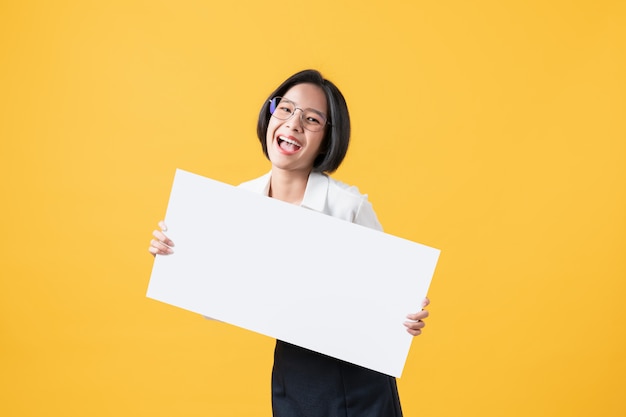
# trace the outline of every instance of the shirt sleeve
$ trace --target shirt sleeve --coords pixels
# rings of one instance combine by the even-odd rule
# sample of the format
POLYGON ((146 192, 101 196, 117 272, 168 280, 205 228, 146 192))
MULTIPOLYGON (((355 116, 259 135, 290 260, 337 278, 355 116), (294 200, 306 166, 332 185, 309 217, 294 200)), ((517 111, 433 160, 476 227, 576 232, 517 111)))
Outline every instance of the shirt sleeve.
POLYGON ((376 230, 383 231, 382 226, 378 220, 376 215, 370 202, 368 201, 366 196, 364 196, 363 200, 357 211, 353 222, 360 225, 376 230))

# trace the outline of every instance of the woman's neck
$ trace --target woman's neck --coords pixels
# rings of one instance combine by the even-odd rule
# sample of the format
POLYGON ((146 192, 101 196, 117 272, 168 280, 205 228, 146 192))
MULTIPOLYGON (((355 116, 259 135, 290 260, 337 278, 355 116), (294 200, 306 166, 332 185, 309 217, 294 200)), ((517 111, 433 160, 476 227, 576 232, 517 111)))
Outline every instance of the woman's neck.
POLYGON ((286 202, 298 205, 302 202, 306 188, 310 172, 294 171, 286 171, 273 168, 270 181, 270 185, 269 196, 286 202))

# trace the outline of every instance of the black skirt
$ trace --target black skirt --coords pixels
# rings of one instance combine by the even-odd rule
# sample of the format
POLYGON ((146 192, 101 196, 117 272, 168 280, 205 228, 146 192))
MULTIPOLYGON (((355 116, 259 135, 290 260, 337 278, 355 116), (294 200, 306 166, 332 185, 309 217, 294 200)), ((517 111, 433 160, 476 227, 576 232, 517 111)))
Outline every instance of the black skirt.
POLYGON ((402 413, 395 378, 384 374, 342 361, 277 340, 272 377, 272 404, 274 417, 401 417, 402 413))

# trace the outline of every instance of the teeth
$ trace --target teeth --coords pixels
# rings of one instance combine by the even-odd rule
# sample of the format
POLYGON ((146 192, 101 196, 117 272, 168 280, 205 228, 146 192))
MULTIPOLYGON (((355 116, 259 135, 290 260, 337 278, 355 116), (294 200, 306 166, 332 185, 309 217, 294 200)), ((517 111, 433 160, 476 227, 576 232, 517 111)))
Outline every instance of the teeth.
POLYGON ((301 145, 297 142, 288 138, 283 136, 279 136, 278 139, 296 146, 301 147, 301 145))

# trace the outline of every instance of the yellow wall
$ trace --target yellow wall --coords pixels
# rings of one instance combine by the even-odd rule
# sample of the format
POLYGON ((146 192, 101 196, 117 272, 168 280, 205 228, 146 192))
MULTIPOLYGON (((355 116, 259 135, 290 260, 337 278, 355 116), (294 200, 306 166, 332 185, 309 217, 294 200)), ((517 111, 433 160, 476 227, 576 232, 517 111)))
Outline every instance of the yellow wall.
POLYGON ((353 148, 336 176, 368 193, 387 232, 443 249, 431 291, 432 313, 425 335, 415 340, 400 386, 406 416, 626 416, 626 306, 626 4, 622 1, 359 1, 319 0, 315 2, 206 1, 0 1, 0 6, 0 416, 270 416, 269 379, 274 341, 144 298, 153 259, 146 253, 151 231, 164 214, 175 167, 234 184, 268 170, 255 136, 255 117, 263 99, 283 79, 300 68, 317 67, 344 90, 354 118, 353 148))

